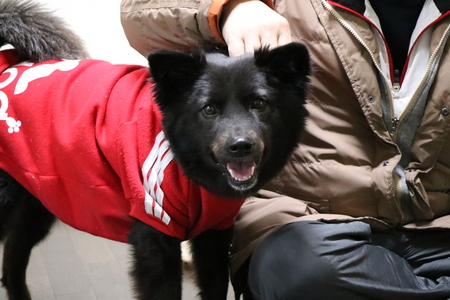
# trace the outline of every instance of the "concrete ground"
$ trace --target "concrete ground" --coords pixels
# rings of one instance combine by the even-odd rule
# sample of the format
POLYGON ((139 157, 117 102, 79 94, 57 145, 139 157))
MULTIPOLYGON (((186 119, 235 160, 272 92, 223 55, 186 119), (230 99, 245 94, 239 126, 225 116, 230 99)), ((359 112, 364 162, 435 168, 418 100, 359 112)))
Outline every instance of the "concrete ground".
MULTIPOLYGON (((48 238, 33 250, 27 274, 27 281, 33 300, 132 300, 131 286, 128 273, 130 259, 128 245, 100 238, 74 229, 58 221, 48 238)), ((194 283, 192 271, 186 270, 183 283, 183 300, 195 300, 198 291, 194 283)), ((6 300, 6 294, 4 289, 0 287, 0 300, 6 300)), ((234 299, 231 285, 228 295, 229 300, 234 299)), ((0 257, 4 249, 0 245, 0 257)))

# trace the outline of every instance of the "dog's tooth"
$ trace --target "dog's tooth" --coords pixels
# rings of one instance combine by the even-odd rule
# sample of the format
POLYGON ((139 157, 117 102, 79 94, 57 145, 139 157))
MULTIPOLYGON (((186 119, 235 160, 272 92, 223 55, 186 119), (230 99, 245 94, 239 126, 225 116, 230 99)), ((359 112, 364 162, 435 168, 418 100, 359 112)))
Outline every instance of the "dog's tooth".
POLYGON ((236 176, 233 170, 229 168, 228 169, 228 170, 232 178, 237 180, 236 177, 236 176))

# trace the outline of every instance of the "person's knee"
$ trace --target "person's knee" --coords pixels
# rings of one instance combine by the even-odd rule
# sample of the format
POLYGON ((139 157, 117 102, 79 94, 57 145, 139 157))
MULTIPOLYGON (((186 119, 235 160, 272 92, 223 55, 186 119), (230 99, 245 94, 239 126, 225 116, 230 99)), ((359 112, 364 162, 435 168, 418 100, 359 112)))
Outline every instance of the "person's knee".
POLYGON ((347 241, 337 241, 336 237, 342 238, 348 236, 344 233, 360 235, 365 235, 367 229, 365 224, 356 224, 362 228, 356 230, 351 226, 338 226, 342 224, 327 224, 319 222, 310 222, 302 221, 284 225, 264 239, 256 249, 251 259, 249 271, 249 284, 255 295, 264 295, 263 299, 298 299, 299 295, 304 299, 326 299, 322 297, 330 296, 332 288, 339 280, 339 265, 343 254, 342 250, 347 250, 341 244, 352 244, 358 241, 351 238, 347 241))
POLYGON ((264 295, 263 299, 294 299, 288 296, 300 292, 324 288, 324 283, 334 280, 335 273, 332 266, 329 261, 323 259, 311 246, 308 239, 313 237, 308 237, 308 233, 303 231, 310 225, 305 223, 303 224, 289 224, 282 227, 272 234, 267 237, 257 248, 252 256, 249 271, 249 285, 255 295, 264 295))

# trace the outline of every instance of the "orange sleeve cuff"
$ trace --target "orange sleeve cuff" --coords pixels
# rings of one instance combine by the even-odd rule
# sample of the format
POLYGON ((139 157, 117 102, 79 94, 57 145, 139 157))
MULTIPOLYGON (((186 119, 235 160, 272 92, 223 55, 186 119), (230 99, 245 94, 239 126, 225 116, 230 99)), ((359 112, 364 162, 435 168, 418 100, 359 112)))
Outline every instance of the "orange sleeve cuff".
MULTIPOLYGON (((213 0, 209 9, 207 16, 208 20, 208 24, 215 39, 220 42, 225 44, 225 42, 222 36, 219 23, 220 23, 220 17, 222 12, 223 6, 230 0, 213 0)), ((274 9, 273 5, 272 0, 260 0, 271 8, 274 9)))

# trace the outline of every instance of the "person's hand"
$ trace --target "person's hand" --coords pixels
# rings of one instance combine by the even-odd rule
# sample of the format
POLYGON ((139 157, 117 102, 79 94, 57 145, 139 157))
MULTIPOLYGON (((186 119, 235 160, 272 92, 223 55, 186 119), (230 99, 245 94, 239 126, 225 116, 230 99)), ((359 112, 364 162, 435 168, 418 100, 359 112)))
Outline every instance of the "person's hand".
POLYGON ((229 55, 234 56, 246 53, 253 53, 255 49, 261 48, 263 46, 268 46, 271 48, 286 44, 292 41, 290 32, 290 28, 287 20, 262 2, 258 0, 230 0, 224 7, 221 18, 222 35, 228 47, 229 55))

